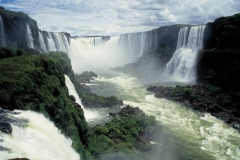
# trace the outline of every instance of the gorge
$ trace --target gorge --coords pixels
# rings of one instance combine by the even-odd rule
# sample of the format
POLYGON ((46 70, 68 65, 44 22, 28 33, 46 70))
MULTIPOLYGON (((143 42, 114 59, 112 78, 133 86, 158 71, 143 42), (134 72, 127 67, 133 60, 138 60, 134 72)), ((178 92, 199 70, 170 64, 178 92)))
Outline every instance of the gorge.
MULTIPOLYGON (((223 110, 230 105, 237 104, 230 111, 233 117, 228 118, 239 119, 239 87, 240 53, 239 49, 240 39, 239 31, 240 23, 240 15, 238 14, 228 17, 223 17, 203 25, 175 25, 161 27, 150 31, 124 34, 118 37, 98 36, 73 37, 68 33, 51 32, 39 30, 36 22, 23 13, 18 13, 0 9, 0 46, 5 48, 0 49, 0 78, 0 104, 1 108, 0 113, 1 130, 0 135, 0 153, 4 159, 16 158, 43 159, 81 159, 98 159, 160 159, 164 160, 209 159, 240 159, 239 145, 240 139, 238 130, 211 115, 211 110, 207 113, 198 111, 172 99, 158 98, 145 89, 151 85, 178 88, 177 85, 204 85, 215 86, 231 96, 225 104, 220 106, 223 110), (81 103, 84 96, 90 99, 93 94, 108 97, 113 96, 125 102, 123 106, 119 106, 100 108, 89 108, 81 103), (91 94, 85 92, 76 80, 74 74, 79 74, 86 70, 92 70, 99 75, 85 85, 91 89, 91 94), (117 112, 124 113, 128 105, 136 107, 131 115, 130 110, 126 117, 122 117, 117 112), (4 123, 10 124, 12 130, 11 135, 4 132, 4 123), (46 158, 40 151, 47 144, 46 158), (117 117, 109 116, 109 112, 117 117)), ((184 90, 183 94, 188 93, 190 89, 184 90)), ((199 101, 196 94, 194 101, 199 101)), ((215 106, 209 102, 208 107, 215 106)))

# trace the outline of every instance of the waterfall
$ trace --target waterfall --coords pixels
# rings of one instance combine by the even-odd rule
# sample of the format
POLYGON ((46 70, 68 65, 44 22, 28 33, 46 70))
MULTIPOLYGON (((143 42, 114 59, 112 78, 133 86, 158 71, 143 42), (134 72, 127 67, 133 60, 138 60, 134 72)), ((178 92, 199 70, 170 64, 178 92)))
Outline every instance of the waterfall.
POLYGON ((128 34, 127 37, 128 37, 128 41, 129 53, 131 55, 133 55, 132 50, 131 38, 131 34, 128 34))
POLYGON ((138 58, 142 56, 144 52, 145 44, 146 32, 142 32, 141 34, 140 43, 140 50, 139 54, 137 58, 138 58))
POLYGON ((103 44, 102 37, 95 37, 94 40, 94 45, 97 46, 103 44))
POLYGON ((39 30, 39 36, 40 48, 46 52, 47 52, 46 45, 45 45, 43 37, 41 32, 39 30))
POLYGON ((47 32, 48 34, 47 43, 48 41, 48 51, 57 51, 55 45, 55 43, 52 37, 51 33, 47 32))
POLYGON ((3 22, 1 16, 0 17, 0 47, 5 47, 6 46, 5 37, 4 29, 3 22))
POLYGON ((26 41, 29 48, 33 48, 34 49, 33 39, 31 29, 27 23, 27 28, 26 37, 26 41))
POLYGON ((67 75, 64 75, 65 79, 65 83, 68 89, 69 93, 69 95, 73 95, 76 101, 77 104, 78 102, 79 106, 80 104, 83 109, 83 107, 82 103, 77 93, 73 84, 70 79, 67 75))
POLYGON ((19 158, 27 158, 33 160, 55 159, 60 160, 80 160, 80 157, 71 146, 72 144, 71 139, 64 137, 64 136, 49 119, 45 118, 42 114, 31 111, 23 111, 15 110, 14 112, 10 112, 5 110, 0 109, 0 119, 7 123, 10 123, 12 130, 12 134, 7 134, 0 132, 0 155, 1 155, 0 159, 4 159, 4 160, 8 159, 19 158))
POLYGON ((205 27, 206 26, 194 26, 190 28, 189 35, 188 32, 188 27, 186 27, 182 28, 179 32, 177 46, 177 48, 173 56, 166 66, 166 73, 170 78, 171 79, 177 80, 189 83, 195 83, 196 79, 196 61, 198 52, 203 46, 203 35, 205 27))
POLYGON ((63 32, 62 35, 62 39, 67 53, 70 54, 71 51, 69 43, 67 38, 65 34, 63 32))
POLYGON ((59 33, 53 33, 53 37, 56 47, 57 51, 67 52, 62 39, 59 33))

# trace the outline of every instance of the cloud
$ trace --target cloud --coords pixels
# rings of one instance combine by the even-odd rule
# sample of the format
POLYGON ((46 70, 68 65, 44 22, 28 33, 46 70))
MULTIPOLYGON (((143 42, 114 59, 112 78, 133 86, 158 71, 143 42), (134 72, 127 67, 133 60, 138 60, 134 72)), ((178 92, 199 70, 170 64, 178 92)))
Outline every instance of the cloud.
POLYGON ((131 32, 135 32, 149 30, 163 25, 180 24, 203 24, 209 21, 213 21, 217 18, 223 16, 228 16, 240 12, 240 0, 202 0, 200 1, 186 0, 123 0, 119 1, 115 0, 108 0, 102 1, 90 0, 86 1, 80 0, 33 0, 2 0, 1 6, 11 10, 24 12, 37 21, 40 29, 52 31, 63 31, 81 35, 108 34, 116 35, 131 32))

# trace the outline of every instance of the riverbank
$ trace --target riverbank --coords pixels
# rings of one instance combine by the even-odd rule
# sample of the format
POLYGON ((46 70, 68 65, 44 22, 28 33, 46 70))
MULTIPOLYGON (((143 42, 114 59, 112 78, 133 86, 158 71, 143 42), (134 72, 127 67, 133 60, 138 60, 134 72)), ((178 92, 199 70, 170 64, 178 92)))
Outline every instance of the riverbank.
POLYGON ((209 85, 194 85, 192 86, 180 86, 172 87, 152 86, 148 86, 147 90, 155 93, 154 97, 159 98, 166 98, 166 99, 182 103, 186 106, 187 106, 195 110, 205 113, 210 113, 211 115, 223 120, 224 121, 231 126, 239 131, 240 131, 240 112, 239 107, 240 105, 239 92, 233 91, 226 91, 220 88, 209 85))

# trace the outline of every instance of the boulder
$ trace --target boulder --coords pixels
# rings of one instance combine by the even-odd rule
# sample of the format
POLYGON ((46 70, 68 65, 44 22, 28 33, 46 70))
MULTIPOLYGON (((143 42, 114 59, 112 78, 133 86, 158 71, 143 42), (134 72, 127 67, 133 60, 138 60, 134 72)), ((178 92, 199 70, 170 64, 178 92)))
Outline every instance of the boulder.
POLYGON ((10 134, 12 133, 12 128, 10 124, 11 123, 4 122, 0 122, 0 130, 5 133, 10 134))

